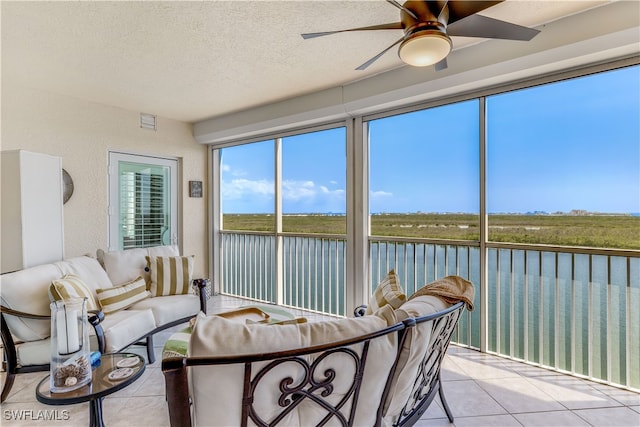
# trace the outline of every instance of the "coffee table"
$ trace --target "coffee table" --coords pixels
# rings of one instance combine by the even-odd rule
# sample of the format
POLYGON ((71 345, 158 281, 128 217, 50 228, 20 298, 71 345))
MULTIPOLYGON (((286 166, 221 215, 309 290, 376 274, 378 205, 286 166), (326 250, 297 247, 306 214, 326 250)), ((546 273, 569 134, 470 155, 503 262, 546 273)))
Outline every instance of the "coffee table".
POLYGON ((141 376, 145 369, 145 362, 143 358, 133 353, 111 353, 102 355, 99 366, 93 369, 91 383, 72 391, 61 393, 52 393, 50 389, 50 376, 46 376, 36 387, 36 397, 39 402, 49 405, 66 405, 86 402, 90 402, 90 427, 104 427, 102 412, 102 401, 104 397, 120 390, 131 384, 141 376), (132 369, 131 374, 121 379, 113 379, 108 375, 125 365, 132 369), (137 358, 137 363, 134 363, 133 357, 137 358))

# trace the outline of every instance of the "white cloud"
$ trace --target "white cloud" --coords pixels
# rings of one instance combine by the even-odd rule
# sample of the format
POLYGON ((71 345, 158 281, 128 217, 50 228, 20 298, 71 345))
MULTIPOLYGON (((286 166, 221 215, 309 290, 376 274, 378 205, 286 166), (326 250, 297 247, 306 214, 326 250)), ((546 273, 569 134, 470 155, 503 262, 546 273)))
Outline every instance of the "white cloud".
POLYGON ((286 180, 282 182, 282 196, 283 200, 291 200, 295 201, 303 199, 309 199, 313 198, 316 194, 315 184, 311 181, 288 181, 286 180))
POLYGON ((392 193, 383 191, 371 191, 370 193, 370 197, 373 198, 381 198, 392 197, 393 195, 392 193))
POLYGON ((234 180, 224 182, 222 186, 222 195, 223 199, 241 199, 245 197, 260 196, 262 197, 267 196, 273 196, 274 192, 274 181, 263 180, 232 179, 234 180))
MULTIPOLYGON (((282 185, 282 200, 289 204, 289 209, 304 211, 323 211, 327 210, 334 211, 344 211, 345 189, 339 189, 332 190, 323 185, 317 185, 312 181, 283 180, 282 185)), ((265 199, 274 196, 274 182, 270 180, 251 180, 239 178, 223 181, 222 188, 222 198, 227 201, 257 198, 265 199)))

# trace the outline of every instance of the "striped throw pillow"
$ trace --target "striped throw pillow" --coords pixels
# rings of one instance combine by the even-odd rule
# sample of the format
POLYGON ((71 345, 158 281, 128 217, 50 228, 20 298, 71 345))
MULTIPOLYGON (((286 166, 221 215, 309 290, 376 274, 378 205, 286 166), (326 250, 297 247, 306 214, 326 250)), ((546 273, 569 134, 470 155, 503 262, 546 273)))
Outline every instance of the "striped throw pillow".
POLYGON ((194 256, 174 257, 154 257, 146 256, 147 264, 150 271, 150 279, 151 277, 150 289, 152 296, 160 296, 186 294, 191 292, 191 286, 194 256))
POLYGON ((66 300, 72 298, 87 298, 86 306, 87 310, 97 310, 99 307, 94 297, 92 292, 89 288, 78 276, 72 274, 68 274, 63 277, 52 282, 49 288, 49 294, 52 301, 66 300))
POLYGON ((146 283, 143 277, 140 277, 118 286, 110 288, 96 290, 98 299, 104 313, 106 314, 115 312, 127 308, 140 301, 151 296, 150 292, 146 290, 146 283))
POLYGON ((394 310, 399 308, 406 300, 406 296, 400 284, 397 276, 394 270, 392 268, 387 274, 379 283, 370 299, 367 307, 366 314, 372 314, 385 305, 390 305, 394 310))

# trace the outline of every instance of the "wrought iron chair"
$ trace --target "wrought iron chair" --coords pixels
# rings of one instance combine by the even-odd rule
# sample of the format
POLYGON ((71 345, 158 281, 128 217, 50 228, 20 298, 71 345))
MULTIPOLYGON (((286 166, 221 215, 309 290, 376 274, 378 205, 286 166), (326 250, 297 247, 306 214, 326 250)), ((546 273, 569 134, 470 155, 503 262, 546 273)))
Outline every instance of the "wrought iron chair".
MULTIPOLYGON (((353 426, 367 358, 377 356, 368 352, 372 341, 403 330, 414 323, 412 318, 408 320, 375 332, 338 342, 293 350, 244 356, 210 357, 175 357, 163 359, 162 368, 165 378, 168 405, 171 427, 192 425, 187 368, 196 366, 239 364, 244 365, 244 378, 242 404, 241 425, 273 426, 277 425, 300 404, 306 400, 314 402, 321 414, 321 421, 316 425, 336 425, 353 426), (270 419, 264 419, 254 406, 254 402, 260 399, 259 393, 269 394, 279 404, 278 415, 270 419), (348 389, 338 401, 334 392, 334 384, 338 382, 344 384, 345 380, 349 385, 348 389), (353 362, 354 368, 347 381, 344 374, 344 356, 353 362), (295 369, 304 372, 303 378, 294 379, 290 373, 295 369), (263 383, 278 384, 278 389, 266 387, 263 383), (332 359, 335 354, 339 354, 337 365, 332 359), (265 377, 277 375, 264 382, 265 377)), ((392 371, 388 377, 376 415, 376 425, 380 425, 384 400, 389 388, 392 371)))
POLYGON ((192 425, 188 367, 239 364, 244 365, 241 425, 276 426, 299 404, 307 399, 316 403, 327 414, 315 425, 335 425, 352 426, 364 370, 369 354, 368 350, 370 342, 391 333, 398 333, 398 352, 391 368, 379 403, 374 425, 379 426, 385 423, 403 427, 413 425, 427 409, 438 393, 449 419, 453 423, 453 418, 443 393, 440 378, 440 368, 453 332, 464 308, 464 303, 460 302, 446 309, 420 317, 411 317, 395 325, 382 330, 345 341, 288 351, 243 356, 179 357, 163 359, 162 366, 165 379, 170 422, 173 427, 192 425), (340 366, 319 369, 319 365, 336 353, 345 354, 352 358, 356 367, 349 391, 337 404, 327 401, 334 391, 333 383, 342 370, 340 366), (263 419, 253 406, 260 392, 270 394, 281 408, 278 415, 270 419, 263 419), (295 380, 289 375, 267 381, 279 387, 260 387, 264 378, 291 363, 303 368, 304 380, 295 380), (392 396, 390 391, 403 373, 413 375, 410 395, 402 394, 399 401, 391 401, 399 395, 392 396), (420 355, 412 366, 402 365, 402 351, 409 351, 412 345, 420 346, 412 348, 420 355), (402 408, 398 413, 388 415, 387 410, 392 402, 394 408, 402 408), (362 350, 358 352, 353 350, 352 345, 363 343, 362 350), (416 339, 416 336, 429 337, 428 341, 416 339), (254 368, 255 364, 261 362, 261 366, 254 368))
MULTIPOLYGON (((437 394, 440 396, 443 408, 450 422, 453 423, 454 418, 445 398, 441 381, 441 365, 448 348, 452 335, 457 325, 465 306, 464 302, 458 302, 449 308, 436 313, 415 318, 415 326, 407 330, 407 334, 414 333, 420 329, 430 337, 428 345, 424 346, 423 355, 419 364, 416 377, 408 399, 397 416, 394 425, 401 427, 414 425, 428 408, 437 394)), ((401 374, 401 369, 399 366, 395 373, 395 377, 401 374)))

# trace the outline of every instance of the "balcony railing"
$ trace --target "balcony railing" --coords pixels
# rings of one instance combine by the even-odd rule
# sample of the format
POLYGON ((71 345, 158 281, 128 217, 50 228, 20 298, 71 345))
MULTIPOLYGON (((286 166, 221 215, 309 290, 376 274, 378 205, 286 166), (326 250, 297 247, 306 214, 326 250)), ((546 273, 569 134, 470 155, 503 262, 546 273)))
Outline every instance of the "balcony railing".
POLYGON ((234 232, 224 231, 222 235, 222 291, 229 294, 271 303, 280 303, 287 306, 334 315, 345 316, 345 270, 344 259, 346 241, 343 236, 281 236, 283 270, 282 268, 281 301, 278 300, 278 282, 275 268, 278 239, 271 233, 247 232, 234 232))
MULTIPOLYGON (((481 350, 482 324, 486 323, 486 351, 580 376, 635 390, 640 390, 640 253, 633 251, 608 250, 494 243, 486 244, 487 317, 484 323, 481 314, 483 269, 480 245, 476 242, 415 240, 398 238, 373 238, 369 241, 371 281, 374 285, 392 268, 396 270, 408 295, 435 279, 454 274, 467 278, 476 285, 475 311, 464 313, 453 339, 460 344, 481 350)), ((350 311, 345 306, 345 239, 334 236, 281 236, 282 256, 282 282, 279 301, 275 267, 277 241, 273 234, 224 231, 222 235, 222 292, 234 295, 331 314, 344 315, 350 311)))

